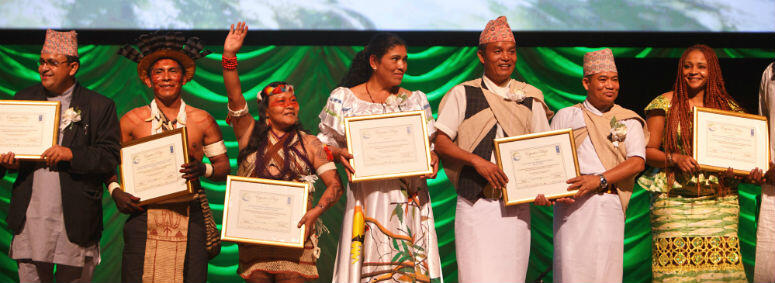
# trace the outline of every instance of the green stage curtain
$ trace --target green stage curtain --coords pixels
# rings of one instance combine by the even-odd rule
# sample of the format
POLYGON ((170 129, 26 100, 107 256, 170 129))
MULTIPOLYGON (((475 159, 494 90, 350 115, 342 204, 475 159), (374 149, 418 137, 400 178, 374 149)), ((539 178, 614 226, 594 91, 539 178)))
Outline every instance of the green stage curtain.
MULTIPOLYGON (((238 55, 241 78, 246 97, 254 115, 257 92, 269 82, 281 80, 295 85, 301 106, 300 118, 305 128, 313 133, 317 133, 318 115, 331 91, 345 73, 353 57, 362 47, 336 46, 249 46, 238 55)), ((556 110, 582 101, 586 95, 581 85, 583 53, 593 49, 579 47, 551 48, 519 48, 516 78, 527 82, 542 90, 551 109, 556 110)), ((436 47, 409 47, 409 67, 402 86, 411 90, 418 89, 426 93, 435 112, 443 95, 456 84, 481 76, 482 68, 477 59, 475 47, 436 47)), ((136 107, 148 105, 153 96, 137 77, 136 64, 116 54, 119 46, 103 46, 87 45, 80 48, 82 66, 76 77, 82 84, 113 99, 116 103, 119 116, 136 107)), ((232 129, 224 122, 227 112, 225 90, 222 80, 219 46, 209 46, 216 52, 199 61, 195 78, 183 88, 183 98, 189 105, 204 109, 212 115, 221 127, 231 161, 232 173, 236 173, 237 146, 232 129)), ((630 203, 626 224, 624 274, 624 282, 649 282, 651 277, 651 240, 648 209, 650 197, 642 190, 636 190, 630 203)), ((457 282, 454 234, 456 193, 441 171, 438 178, 429 182, 445 282, 457 282)), ((36 63, 41 47, 37 45, 0 46, 0 99, 11 99, 16 91, 39 82, 36 63)), ((121 269, 122 228, 127 216, 118 212, 114 203, 106 191, 103 197, 105 229, 101 239, 102 260, 95 272, 94 282, 119 282, 121 269)), ((552 210, 545 207, 533 207, 531 259, 527 280, 534 281, 552 265, 552 210)), ((746 270, 752 275, 758 186, 742 186, 740 192, 740 237, 746 270)), ((344 198, 321 217, 332 232, 321 238, 322 255, 318 263, 321 277, 317 282, 330 282, 344 207, 344 198)), ((235 244, 225 242, 221 254, 210 262, 208 280, 212 282, 242 282, 236 271, 238 250, 235 244)), ((0 251, 7 255, 12 236, 4 220, 8 210, 11 185, 16 174, 8 174, 0 182, 0 251)), ((684 49, 640 48, 612 48, 617 58, 678 58, 684 49)), ((224 184, 204 181, 217 224, 221 222, 224 197, 224 184)), ((774 58, 772 50, 751 49, 718 49, 720 58, 774 58)), ((16 263, 7 256, 0 256, 0 282, 18 281, 16 263)), ((543 278, 544 282, 551 282, 552 273, 548 272, 543 278)), ((316 200, 323 191, 322 187, 317 190, 316 200)))

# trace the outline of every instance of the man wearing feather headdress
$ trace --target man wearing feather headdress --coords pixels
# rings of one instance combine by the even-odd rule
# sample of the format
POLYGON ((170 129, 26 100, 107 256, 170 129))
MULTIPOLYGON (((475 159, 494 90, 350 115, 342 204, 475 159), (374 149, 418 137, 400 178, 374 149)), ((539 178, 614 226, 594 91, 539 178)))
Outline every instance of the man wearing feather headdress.
POLYGON ((38 67, 41 83, 15 93, 14 100, 60 101, 60 122, 57 143, 42 154, 42 160, 30 160, 20 161, 11 153, 0 154, 0 179, 7 170, 18 172, 11 193, 6 222, 14 236, 10 245, 9 256, 18 262, 19 282, 81 282, 90 282, 96 265, 101 261, 99 243, 102 230, 102 183, 98 181, 112 173, 119 161, 120 146, 117 116, 114 101, 85 87, 76 81, 75 75, 80 67, 76 31, 58 32, 47 29, 45 42, 41 51, 38 67))
POLYGON ((122 141, 126 142, 177 128, 186 127, 188 152, 190 162, 183 165, 179 172, 194 185, 195 195, 143 206, 138 205, 140 199, 119 189, 116 181, 108 185, 111 195, 120 211, 131 215, 124 227, 124 248, 122 268, 122 282, 205 282, 207 275, 207 260, 218 254, 220 248, 218 231, 213 220, 205 194, 199 182, 201 176, 215 181, 224 179, 230 168, 220 129, 211 115, 203 110, 187 105, 181 98, 181 87, 193 78, 196 66, 194 61, 210 53, 208 50, 202 51, 203 47, 197 37, 187 39, 178 33, 164 34, 157 33, 140 36, 136 49, 127 44, 118 53, 138 63, 138 75, 142 82, 153 91, 154 98, 150 104, 133 109, 120 118, 122 141), (203 156, 207 156, 211 164, 201 163, 203 156))

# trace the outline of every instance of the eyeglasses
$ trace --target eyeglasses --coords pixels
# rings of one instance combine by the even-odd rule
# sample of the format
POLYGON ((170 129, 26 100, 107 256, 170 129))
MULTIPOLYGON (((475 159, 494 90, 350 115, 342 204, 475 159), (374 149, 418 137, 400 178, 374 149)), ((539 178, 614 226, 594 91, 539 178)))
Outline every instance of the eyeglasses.
POLYGON ((262 92, 267 96, 270 96, 274 94, 278 94, 286 92, 293 92, 294 88, 292 85, 288 84, 280 84, 276 86, 268 86, 264 88, 262 92))
POLYGON ((58 61, 51 59, 45 60, 41 58, 37 63, 38 63, 38 66, 42 66, 47 65, 53 68, 56 68, 62 64, 68 63, 68 61, 67 60, 63 61, 58 61))

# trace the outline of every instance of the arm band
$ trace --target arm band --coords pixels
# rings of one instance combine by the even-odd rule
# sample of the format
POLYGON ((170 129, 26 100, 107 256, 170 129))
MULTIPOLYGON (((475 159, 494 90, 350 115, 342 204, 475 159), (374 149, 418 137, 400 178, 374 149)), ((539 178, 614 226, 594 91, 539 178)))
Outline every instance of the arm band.
POLYGON ((326 172, 330 170, 334 170, 336 169, 336 165, 332 162, 328 162, 320 166, 316 169, 317 175, 320 176, 321 174, 326 172))
POLYGON ((115 182, 111 182, 108 186, 109 194, 112 196, 113 191, 120 188, 120 187, 119 183, 115 182))
POLYGON ((235 111, 228 107, 228 103, 227 105, 228 113, 229 116, 234 118, 243 116, 249 113, 248 104, 246 103, 243 109, 235 111))
POLYGON ((204 154, 209 158, 223 154, 225 154, 227 151, 226 147, 223 140, 220 140, 220 141, 207 145, 203 147, 204 154))

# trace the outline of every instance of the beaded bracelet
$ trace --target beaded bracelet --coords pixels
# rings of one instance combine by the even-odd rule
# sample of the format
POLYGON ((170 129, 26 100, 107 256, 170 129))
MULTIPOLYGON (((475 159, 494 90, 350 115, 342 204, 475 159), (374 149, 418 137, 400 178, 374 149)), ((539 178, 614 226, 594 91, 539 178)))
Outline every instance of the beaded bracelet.
POLYGON ((236 57, 231 58, 227 58, 223 57, 222 60, 222 65, 224 70, 236 70, 238 65, 238 62, 236 57))

